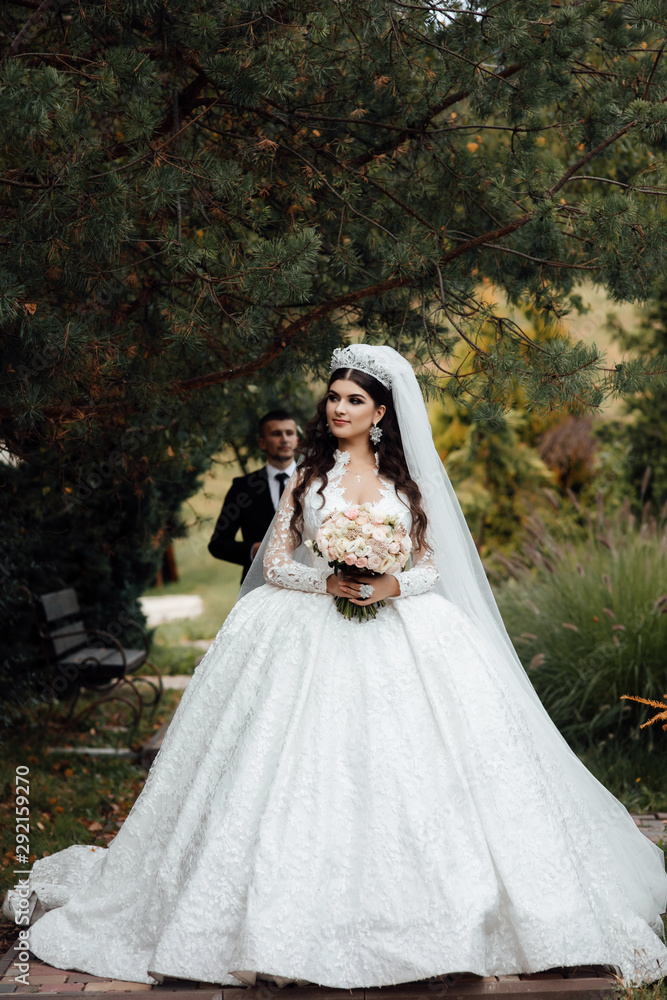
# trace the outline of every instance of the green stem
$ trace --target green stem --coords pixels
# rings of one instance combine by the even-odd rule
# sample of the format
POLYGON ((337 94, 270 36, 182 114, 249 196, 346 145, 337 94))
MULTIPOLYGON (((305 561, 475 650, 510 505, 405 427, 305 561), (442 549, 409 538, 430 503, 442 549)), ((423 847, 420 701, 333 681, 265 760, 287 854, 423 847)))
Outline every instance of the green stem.
POLYGON ((382 600, 369 605, 360 606, 352 603, 347 598, 337 597, 335 601, 337 610, 346 618, 351 621, 354 618, 364 621, 375 619, 377 615, 379 608, 386 606, 386 602, 382 600))

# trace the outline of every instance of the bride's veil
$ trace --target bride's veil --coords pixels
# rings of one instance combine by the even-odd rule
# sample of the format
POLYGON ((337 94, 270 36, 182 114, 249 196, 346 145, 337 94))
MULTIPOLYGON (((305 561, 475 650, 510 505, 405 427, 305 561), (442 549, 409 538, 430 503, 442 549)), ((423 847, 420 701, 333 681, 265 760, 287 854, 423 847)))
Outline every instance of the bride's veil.
MULTIPOLYGON (((277 513, 275 513, 265 533, 257 553, 254 558, 240 588, 238 600, 242 599, 249 593, 265 583, 263 569, 264 555, 269 541, 272 535, 277 513)), ((310 565, 310 552, 302 542, 298 548, 290 553, 290 557, 306 565, 310 565)))
MULTIPOLYGON (((391 347, 353 344, 334 352, 331 370, 356 367, 390 385, 409 473, 420 489, 428 521, 427 540, 433 552, 440 578, 434 590, 464 612, 486 639, 492 669, 506 678, 507 697, 520 702, 519 710, 530 715, 542 745, 557 764, 557 771, 586 807, 592 824, 608 834, 607 843, 627 894, 636 908, 662 938, 665 934, 659 915, 667 905, 663 854, 649 839, 639 847, 633 820, 615 797, 591 774, 562 737, 543 706, 511 642, 454 489, 434 445, 429 420, 419 384, 410 363, 391 347)), ((242 585, 240 599, 263 584, 263 557, 273 526, 273 521, 242 585)), ((308 563, 308 551, 303 544, 292 555, 300 562, 308 563)))

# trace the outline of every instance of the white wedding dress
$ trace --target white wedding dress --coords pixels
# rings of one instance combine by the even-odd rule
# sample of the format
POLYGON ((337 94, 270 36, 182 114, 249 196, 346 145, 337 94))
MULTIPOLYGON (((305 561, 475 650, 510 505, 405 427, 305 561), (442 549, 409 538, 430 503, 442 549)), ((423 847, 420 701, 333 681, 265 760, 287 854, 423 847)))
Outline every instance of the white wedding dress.
MULTIPOLYGON (((187 687, 141 794, 120 831, 106 849, 75 846, 35 862, 30 881, 33 916, 29 944, 36 956, 58 967, 149 984, 162 975, 239 986, 236 969, 348 988, 395 984, 452 972, 507 974, 592 963, 614 965, 628 982, 652 981, 667 969, 667 949, 658 934, 666 887, 662 853, 644 837, 620 802, 612 818, 596 811, 569 782, 563 760, 571 753, 518 682, 498 673, 493 648, 459 608, 431 590, 439 574, 428 556, 400 576, 401 592, 370 622, 347 621, 324 589, 329 566, 312 555, 310 567, 292 559, 287 541, 292 496, 287 488, 264 563, 268 581, 237 602, 187 687)), ((313 538, 324 515, 345 505, 346 453, 338 452, 323 499, 311 488, 304 501, 305 538, 313 538)), ((410 525, 410 514, 390 484, 379 482, 380 505, 410 525)))

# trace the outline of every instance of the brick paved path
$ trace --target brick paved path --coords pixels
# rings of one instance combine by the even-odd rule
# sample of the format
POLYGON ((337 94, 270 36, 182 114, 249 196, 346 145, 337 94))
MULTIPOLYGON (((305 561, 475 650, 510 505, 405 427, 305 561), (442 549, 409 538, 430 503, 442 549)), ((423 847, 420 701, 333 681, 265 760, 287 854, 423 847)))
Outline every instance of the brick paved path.
POLYGON ((657 843, 662 840, 667 840, 667 813, 658 812, 649 814, 639 815, 633 815, 633 819, 637 825, 647 837, 655 843, 657 843))
POLYGON ((427 997, 437 1000, 474 1000, 478 997, 496 996, 501 997, 518 996, 525 1000, 610 1000, 618 980, 602 967, 583 967, 576 969, 558 969, 532 975, 491 977, 485 978, 468 974, 451 976, 447 975, 416 983, 381 988, 349 990, 310 986, 280 988, 268 983, 260 983, 255 987, 235 988, 168 978, 159 986, 105 979, 91 975, 52 968, 36 959, 30 961, 29 986, 17 985, 11 973, 13 945, 0 961, 0 994, 47 994, 62 997, 84 997, 88 1000, 108 1000, 108 994, 121 994, 124 1000, 143 997, 150 991, 179 1000, 298 1000, 362 1000, 416 1000, 427 997))

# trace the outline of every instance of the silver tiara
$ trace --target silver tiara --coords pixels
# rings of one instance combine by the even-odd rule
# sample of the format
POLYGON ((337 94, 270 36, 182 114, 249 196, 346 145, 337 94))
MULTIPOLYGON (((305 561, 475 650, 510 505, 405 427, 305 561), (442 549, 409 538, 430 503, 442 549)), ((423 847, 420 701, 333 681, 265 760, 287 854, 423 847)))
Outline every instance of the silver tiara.
POLYGON ((349 368, 358 370, 373 377, 383 384, 387 389, 391 389, 392 377, 388 368, 376 360, 373 356, 373 348, 368 345, 360 344, 356 345, 349 345, 344 348, 338 348, 333 351, 330 367, 330 373, 341 368, 349 368))

